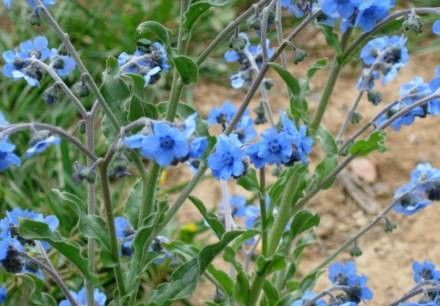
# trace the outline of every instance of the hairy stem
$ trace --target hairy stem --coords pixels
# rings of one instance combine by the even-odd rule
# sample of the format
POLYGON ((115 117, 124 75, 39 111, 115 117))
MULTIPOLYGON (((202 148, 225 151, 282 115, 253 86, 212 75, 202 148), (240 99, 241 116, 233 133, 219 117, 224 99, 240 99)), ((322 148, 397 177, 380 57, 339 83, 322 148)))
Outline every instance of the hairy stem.
MULTIPOLYGON (((95 136, 94 129, 94 119, 89 113, 85 119, 86 143, 87 149, 91 152, 95 152, 95 144, 94 140, 95 136)), ((90 215, 96 215, 96 187, 94 182, 87 181, 87 213, 90 215)), ((95 271, 95 242, 93 238, 88 238, 88 245, 87 249, 89 269, 93 274, 95 271)), ((91 281, 86 281, 87 298, 88 306, 94 306, 94 287, 91 281)), ((87 167, 92 167, 94 160, 90 158, 87 158, 87 167)))
POLYGON ((4 130, 0 130, 0 138, 3 138, 9 135, 25 130, 46 130, 61 137, 65 139, 78 148, 82 153, 95 162, 98 158, 94 153, 81 143, 81 141, 63 129, 53 125, 37 122, 32 122, 28 123, 19 123, 8 125, 4 130))
POLYGON ((75 299, 74 299, 67 286, 56 270, 51 267, 50 265, 43 262, 36 258, 30 256, 25 253, 20 253, 19 255, 23 258, 37 265, 49 274, 55 282, 60 288, 65 296, 72 306, 79 306, 79 305, 75 299))
POLYGON ((119 248, 116 235, 116 231, 115 227, 114 220, 113 208, 111 198, 111 194, 107 172, 108 168, 108 161, 101 163, 99 168, 102 188, 103 201, 106 215, 107 225, 109 229, 110 243, 112 258, 115 262, 114 273, 120 299, 124 296, 126 292, 122 269, 120 259, 119 252, 119 248))
POLYGON ((344 135, 345 131, 348 126, 349 122, 352 120, 357 108, 358 108, 359 104, 364 93, 364 91, 360 91, 356 99, 350 109, 341 126, 336 138, 336 141, 337 143, 341 141, 344 135))

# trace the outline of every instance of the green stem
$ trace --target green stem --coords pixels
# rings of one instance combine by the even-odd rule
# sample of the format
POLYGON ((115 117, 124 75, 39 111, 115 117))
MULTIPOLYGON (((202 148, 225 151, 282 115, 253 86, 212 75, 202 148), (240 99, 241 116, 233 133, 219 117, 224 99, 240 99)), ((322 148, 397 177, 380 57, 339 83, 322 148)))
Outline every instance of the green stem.
POLYGON ((260 293, 264 283, 266 276, 266 275, 261 273, 257 273, 251 287, 249 292, 248 299, 246 302, 246 306, 252 306, 256 305, 260 296, 260 293))
MULTIPOLYGON (((86 143, 86 147, 90 152, 94 153, 95 149, 94 132, 94 118, 88 114, 85 119, 86 143)), ((87 213, 90 215, 96 215, 96 187, 94 182, 87 182, 87 213)), ((93 274, 96 268, 95 261, 95 248, 96 248, 94 239, 88 237, 88 245, 87 249, 89 269, 93 274)), ((94 286, 91 281, 87 280, 86 283, 87 298, 87 302, 88 306, 95 306, 94 295, 94 286)), ((94 160, 89 157, 87 159, 87 167, 92 167, 94 160)))
POLYGON ((266 201, 266 183, 265 168, 263 167, 260 171, 260 192, 259 199, 260 203, 261 221, 261 229, 262 249, 263 255, 267 256, 267 251, 268 249, 267 245, 268 241, 267 222, 266 201))
POLYGON ((126 295, 125 287, 121 265, 119 253, 119 249, 116 235, 116 231, 114 221, 113 207, 111 201, 111 194, 109 186, 109 182, 107 172, 109 161, 106 161, 99 166, 101 180, 103 199, 104 204, 107 223, 109 230, 111 254, 115 263, 114 273, 116 280, 119 296, 120 299, 126 295))
MULTIPOLYGON (((322 120, 324 114, 326 110, 335 86, 337 80, 340 72, 343 66, 342 62, 339 56, 339 54, 335 54, 334 58, 333 58, 331 70, 327 81, 317 109, 312 120, 310 127, 311 133, 314 134, 319 127, 322 120)), ((341 47, 342 51, 344 51, 348 42, 349 38, 351 34, 351 30, 347 30, 343 35, 341 41, 341 47)))

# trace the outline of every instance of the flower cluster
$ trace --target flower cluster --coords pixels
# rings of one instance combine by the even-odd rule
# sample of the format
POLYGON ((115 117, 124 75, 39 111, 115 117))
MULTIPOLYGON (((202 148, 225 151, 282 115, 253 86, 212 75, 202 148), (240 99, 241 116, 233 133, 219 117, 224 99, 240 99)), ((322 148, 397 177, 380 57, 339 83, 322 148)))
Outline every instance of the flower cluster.
POLYGON ((29 86, 37 86, 42 78, 45 69, 52 69, 61 77, 68 76, 75 68, 76 64, 73 58, 60 53, 57 49, 49 49, 47 37, 42 36, 38 36, 33 39, 22 42, 17 49, 3 52, 3 58, 6 64, 3 68, 3 73, 6 77, 14 79, 25 79, 29 86), (46 61, 48 65, 45 64, 46 61))
POLYGON ((440 271, 436 269, 435 265, 431 262, 426 260, 422 262, 415 262, 412 264, 413 276, 414 281, 416 282, 418 287, 422 288, 426 284, 438 289, 434 290, 430 290, 430 288, 425 288, 422 296, 417 298, 419 300, 416 302, 404 303, 400 303, 399 306, 436 306, 440 305, 440 290, 438 290, 440 283, 440 271))
POLYGON ((60 221, 53 215, 46 216, 32 211, 16 208, 6 212, 6 216, 0 220, 0 262, 5 270, 12 273, 32 273, 41 276, 41 271, 31 262, 21 256, 27 249, 35 246, 35 241, 22 238, 18 233, 19 220, 24 219, 29 219, 46 223, 51 231, 55 231, 58 227, 60 221))
POLYGON ((406 46, 407 39, 402 36, 381 36, 370 41, 362 48, 360 56, 365 66, 357 86, 359 90, 372 90, 374 86, 374 81, 378 79, 382 76, 382 83, 385 85, 395 79, 399 70, 406 65, 409 59, 409 55, 406 46))
MULTIPOLYGON (((42 0, 40 1, 44 4, 42 5, 49 6, 53 5, 57 2, 54 0, 42 0)), ((37 1, 33 0, 26 0, 28 4, 29 5, 33 8, 34 8, 38 5, 37 1)), ((9 9, 12 5, 12 0, 3 0, 3 4, 9 9)))
MULTIPOLYGON (((73 292, 71 291, 70 293, 75 301, 77 302, 78 306, 86 306, 88 305, 87 300, 87 291, 85 287, 84 287, 78 292, 73 292)), ((94 289, 94 301, 96 306, 105 306, 107 298, 105 294, 97 289, 94 289)), ((59 306, 72 306, 71 303, 67 300, 62 300, 59 304, 59 306)))
POLYGON ((389 10, 395 6, 395 0, 369 0, 365 1, 361 0, 319 0, 322 12, 326 15, 326 24, 332 25, 338 21, 340 21, 340 29, 345 32, 348 28, 357 27, 366 32, 373 30, 376 24, 385 18, 389 14, 389 10))
MULTIPOLYGON (((296 162, 301 162, 305 164, 308 162, 308 156, 312 150, 313 141, 307 134, 307 127, 302 125, 299 129, 283 112, 278 128, 269 128, 262 132, 260 140, 254 141, 257 135, 253 125, 253 121, 246 113, 239 122, 236 129, 229 135, 220 135, 217 141, 217 145, 214 152, 208 157, 208 165, 215 177, 219 179, 226 180, 232 177, 236 178, 244 174, 249 159, 254 166, 259 169, 267 165, 291 165, 296 162)), ((231 121, 236 112, 236 107, 227 102, 222 107, 213 109, 210 113, 208 119, 208 124, 220 124, 225 128, 227 124, 231 121)))
POLYGON ((315 299, 316 295, 312 292, 307 292, 298 300, 294 302, 291 306, 302 306, 312 300, 316 300, 313 305, 316 306, 356 306, 362 301, 370 301, 373 297, 373 293, 367 286, 367 277, 364 275, 358 275, 356 266, 354 262, 350 261, 351 262, 341 263, 337 262, 330 265, 328 269, 328 277, 333 286, 327 292, 335 291, 339 291, 342 293, 337 295, 332 293, 328 302, 327 302, 322 299, 315 299))
POLYGON ((398 213, 406 215, 411 215, 415 213, 436 201, 440 200, 440 170, 432 167, 429 163, 421 163, 415 168, 411 174, 409 183, 408 183, 396 190, 394 197, 395 204, 394 205, 394 210, 398 213))
MULTIPOLYGON (((224 54, 224 57, 227 62, 236 62, 240 64, 240 71, 230 77, 232 87, 237 89, 245 87, 250 85, 254 73, 258 72, 263 60, 263 49, 261 45, 254 45, 250 43, 248 36, 244 33, 240 33, 235 37, 233 38, 230 45, 231 49, 224 54)), ((274 49, 270 47, 270 41, 266 40, 266 46, 269 58, 274 54, 274 49)))
POLYGON ((415 103, 420 100, 431 96, 437 93, 440 89, 440 69, 438 69, 436 77, 428 83, 425 83, 421 77, 417 76, 407 83, 406 83, 401 86, 400 93, 401 98, 386 112, 380 116, 375 121, 375 125, 379 126, 398 112, 407 108, 412 107, 409 111, 392 122, 391 127, 397 131, 404 125, 411 125, 417 117, 424 118, 430 115, 440 115, 440 98, 434 98, 422 106, 410 107, 415 103))
POLYGON ((162 167, 166 167, 171 165, 175 165, 181 162, 196 160, 201 158, 208 146, 208 142, 206 137, 193 137, 196 127, 196 114, 187 118, 183 124, 173 124, 162 121, 153 121, 149 124, 139 133, 125 138, 123 143, 127 148, 134 149, 138 149, 143 157, 153 160, 162 167))
POLYGON ((137 49, 132 55, 125 52, 121 53, 118 57, 118 61, 122 74, 126 74, 128 73, 141 75, 145 81, 145 86, 156 83, 160 78, 160 73, 164 71, 168 71, 170 67, 165 49, 160 43, 156 42, 153 43, 147 40, 139 40, 137 49))

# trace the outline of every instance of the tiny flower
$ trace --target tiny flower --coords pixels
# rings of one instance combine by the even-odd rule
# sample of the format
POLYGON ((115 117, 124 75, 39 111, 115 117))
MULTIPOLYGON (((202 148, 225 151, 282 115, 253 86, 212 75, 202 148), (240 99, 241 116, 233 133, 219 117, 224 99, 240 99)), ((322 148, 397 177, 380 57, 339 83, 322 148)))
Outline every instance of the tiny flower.
MULTIPOLYGON (((78 304, 78 306, 87 306, 87 291, 85 287, 84 287, 78 292, 70 292, 74 299, 78 304)), ((94 301, 96 306, 105 306, 106 301, 107 299, 105 294, 98 289, 94 289, 94 301)), ((62 300, 59 304, 59 306, 72 306, 70 302, 67 300, 62 300)))
POLYGON ((427 260, 423 261, 425 262, 416 262, 418 261, 413 262, 412 266, 413 274, 414 281, 418 283, 424 281, 439 280, 440 278, 440 271, 437 271, 435 265, 431 262, 427 260))
POLYGON ((359 12, 356 16, 355 25, 360 28, 365 32, 368 32, 374 29, 375 25, 380 21, 381 21, 388 15, 389 11, 394 5, 395 0, 368 0, 362 2, 359 7, 359 12))
POLYGON ((216 108, 212 108, 209 113, 207 121, 210 126, 217 124, 219 124, 223 126, 225 126, 231 121, 235 114, 237 110, 235 106, 235 105, 228 101, 226 101, 220 107, 216 108))
POLYGON ((266 163, 271 164, 277 164, 286 163, 290 160, 293 150, 292 151, 293 140, 291 136, 285 132, 277 132, 274 128, 270 128, 262 133, 262 140, 260 143, 260 147, 259 156, 264 159, 266 163))
POLYGON ((358 7, 362 0, 320 0, 321 10, 327 15, 331 17, 335 18, 341 17, 346 19, 352 16, 355 11, 358 7))
POLYGON ((440 35, 440 20, 436 20, 433 25, 432 30, 434 34, 439 35, 440 35))
MULTIPOLYGON (((306 305, 306 303, 316 297, 316 295, 314 292, 310 291, 306 291, 301 298, 295 301, 290 305, 293 306, 302 306, 306 305)), ((312 306, 327 306, 327 304, 324 300, 320 299, 318 299, 312 306)))
POLYGON ((131 256, 132 252, 132 242, 134 234, 134 230, 127 218, 123 217, 116 217, 114 221, 115 225, 116 235, 117 238, 121 244, 121 251, 122 255, 127 256, 131 256))
POLYGON ((231 196, 229 200, 232 210, 232 216, 240 218, 245 216, 246 214, 246 200, 244 197, 240 196, 231 196))
POLYGON ((202 157, 206 150, 208 146, 208 141, 206 137, 198 137, 192 140, 191 140, 189 153, 189 157, 194 159, 198 159, 202 157))
POLYGON ((394 210, 396 212, 405 215, 411 215, 423 209, 432 203, 432 202, 426 199, 422 196, 418 194, 409 193, 397 199, 395 199, 394 210))
POLYGON ((74 59, 72 57, 64 55, 56 55, 51 59, 52 61, 52 66, 60 77, 64 77, 69 75, 75 68, 76 67, 76 63, 74 59))
POLYGON ((168 71, 170 67, 165 49, 161 44, 157 42, 153 43, 141 40, 138 44, 138 48, 132 55, 125 52, 121 53, 118 57, 118 61, 122 74, 130 73, 142 75, 145 81, 145 86, 157 82, 160 78, 161 72, 168 71))
POLYGON ((333 284, 338 285, 348 285, 349 281, 349 278, 354 275, 357 275, 357 271, 355 263, 352 261, 348 261, 350 262, 343 263, 337 262, 330 265, 328 269, 328 275, 329 279, 333 284))
POLYGON ((164 122, 154 122, 152 128, 152 133, 145 135, 135 135, 125 138, 124 143, 128 147, 134 149, 140 149, 142 155, 147 158, 152 159, 161 166, 165 167, 183 160, 188 157, 189 151, 189 144, 184 134, 178 129, 164 122))
POLYGON ((383 36, 374 39, 368 42, 361 51, 360 57, 366 66, 361 78, 358 82, 358 88, 361 90, 371 90, 374 83, 374 80, 379 78, 381 73, 383 77, 381 82, 385 85, 392 81, 396 77, 399 70, 406 65, 409 59, 409 55, 406 46, 407 39, 402 36, 383 36))
POLYGON ((27 158, 30 158, 37 154, 44 152, 49 146, 54 145, 58 145, 61 141, 59 137, 52 135, 44 139, 38 140, 31 142, 31 147, 27 149, 26 154, 25 154, 27 158))
POLYGON ((240 148, 241 144, 235 134, 229 136, 223 135, 219 136, 215 150, 208 158, 208 167, 211 169, 212 173, 217 179, 226 180, 230 179, 232 177, 236 178, 240 176, 245 172, 246 168, 244 160, 245 156, 244 151, 240 148))
POLYGON ((3 304, 5 301, 7 297, 7 288, 1 287, 0 288, 0 304, 3 304))
POLYGON ((20 158, 15 154, 12 152, 15 150, 15 146, 4 139, 0 139, 0 172, 7 170, 10 166, 14 165, 16 166, 20 166, 21 162, 20 158))
POLYGON ((313 4, 311 1, 301 0, 281 0, 281 5, 284 9, 285 8, 295 16, 299 18, 304 16, 306 12, 310 12, 312 10, 313 4))

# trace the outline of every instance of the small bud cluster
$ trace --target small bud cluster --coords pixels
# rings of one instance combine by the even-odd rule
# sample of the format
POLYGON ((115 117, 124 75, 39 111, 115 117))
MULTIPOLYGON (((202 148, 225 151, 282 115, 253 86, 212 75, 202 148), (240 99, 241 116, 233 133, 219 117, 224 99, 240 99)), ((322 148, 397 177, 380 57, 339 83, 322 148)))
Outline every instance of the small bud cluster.
MULTIPOLYGON (((230 45, 231 50, 229 50, 224 54, 224 58, 227 62, 240 64, 240 69, 238 73, 234 74, 230 77, 232 87, 236 89, 246 87, 250 85, 253 78, 253 74, 257 72, 262 63, 263 55, 263 49, 261 45, 254 45, 250 43, 248 36, 244 33, 239 33, 238 35, 232 38, 230 45)), ((271 57, 274 53, 274 49, 270 47, 270 41, 266 40, 266 46, 268 53, 268 57, 271 57)))

